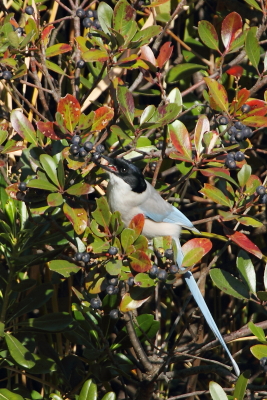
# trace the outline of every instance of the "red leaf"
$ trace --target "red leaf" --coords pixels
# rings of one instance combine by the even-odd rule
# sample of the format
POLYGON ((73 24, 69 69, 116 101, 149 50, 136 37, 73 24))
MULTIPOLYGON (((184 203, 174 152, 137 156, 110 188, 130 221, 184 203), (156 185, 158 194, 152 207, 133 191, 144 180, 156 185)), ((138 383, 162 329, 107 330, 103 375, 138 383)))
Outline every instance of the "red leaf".
POLYGON ((77 99, 73 96, 69 94, 68 93, 65 97, 60 99, 57 107, 57 111, 62 115, 64 125, 72 134, 79 120, 81 113, 81 108, 79 103, 77 99))
POLYGON ((6 193, 13 199, 17 200, 21 200, 18 198, 17 199, 17 195, 19 191, 18 187, 19 183, 15 183, 13 184, 12 184, 5 188, 6 193))
POLYGON ((255 99, 251 99, 246 102, 246 104, 248 104, 251 108, 251 109, 246 115, 246 117, 255 116, 265 116, 267 113, 267 105, 265 101, 255 99))
POLYGON ((237 94, 236 98, 234 98, 231 104, 230 111, 231 113, 235 111, 233 110, 239 110, 243 104, 245 104, 250 96, 250 92, 246 88, 242 88, 237 94))
POLYGON ((157 58, 157 64, 159 68, 162 68, 165 63, 169 60, 172 54, 173 50, 173 46, 171 46, 171 42, 167 42, 163 44, 163 45, 160 49, 160 50, 159 54, 157 58))
POLYGON ((262 258, 262 253, 258 247, 244 234, 240 232, 234 231, 226 227, 224 227, 224 231, 227 237, 229 238, 235 243, 248 252, 254 255, 260 259, 262 258))
POLYGON ((91 131, 97 130, 101 130, 105 128, 114 116, 114 109, 110 107, 106 106, 103 106, 95 110, 94 120, 91 131))
POLYGON ((134 230, 137 236, 138 234, 138 237, 141 233, 142 232, 145 220, 145 218, 143 214, 136 214, 133 219, 130 221, 129 228, 134 230))
POLYGON ((237 77, 241 77, 243 73, 244 69, 241 66, 237 65, 235 66, 234 66, 230 68, 226 71, 227 73, 227 74, 237 77))
POLYGON ((38 129, 43 133, 43 135, 47 137, 52 139, 53 140, 59 140, 62 139, 58 136, 56 134, 53 127, 53 122, 47 121, 48 122, 38 121, 36 124, 38 129))
POLYGON ((47 39, 48 39, 49 36, 51 32, 55 27, 52 25, 48 25, 48 26, 44 28, 41 34, 41 40, 44 41, 47 39))
POLYGON ((237 13, 235 12, 231 12, 233 13, 228 14, 222 23, 221 35, 223 43, 225 47, 226 52, 229 48, 234 39, 240 34, 243 25, 241 16, 237 13))

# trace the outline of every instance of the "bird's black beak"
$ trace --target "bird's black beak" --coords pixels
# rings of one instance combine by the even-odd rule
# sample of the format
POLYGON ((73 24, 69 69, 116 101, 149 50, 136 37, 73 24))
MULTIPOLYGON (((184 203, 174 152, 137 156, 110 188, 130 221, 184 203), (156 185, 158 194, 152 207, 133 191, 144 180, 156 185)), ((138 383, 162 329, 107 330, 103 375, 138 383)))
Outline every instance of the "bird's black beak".
POLYGON ((102 155, 102 158, 108 163, 102 163, 102 159, 101 158, 101 162, 100 166, 107 171, 113 173, 118 173, 118 170, 115 164, 115 159, 102 155))

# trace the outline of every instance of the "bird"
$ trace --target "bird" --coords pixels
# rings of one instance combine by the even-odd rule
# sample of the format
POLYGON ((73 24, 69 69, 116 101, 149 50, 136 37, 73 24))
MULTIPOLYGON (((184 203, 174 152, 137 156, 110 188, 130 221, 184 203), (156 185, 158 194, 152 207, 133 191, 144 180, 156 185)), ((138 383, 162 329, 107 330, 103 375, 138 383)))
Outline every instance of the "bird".
POLYGON ((127 228, 133 217, 139 214, 143 214, 145 218, 142 234, 150 240, 156 237, 171 236, 175 243, 178 251, 176 262, 181 271, 188 286, 195 300, 211 330, 220 342, 229 357, 237 377, 241 374, 236 362, 233 358, 215 322, 192 274, 191 271, 182 267, 183 257, 184 257, 179 239, 182 227, 190 230, 196 233, 200 233, 183 213, 162 198, 155 188, 147 181, 142 173, 135 164, 123 158, 112 158, 102 154, 101 167, 109 173, 109 182, 107 188, 107 197, 110 208, 112 212, 119 211, 121 215, 122 221, 127 228))

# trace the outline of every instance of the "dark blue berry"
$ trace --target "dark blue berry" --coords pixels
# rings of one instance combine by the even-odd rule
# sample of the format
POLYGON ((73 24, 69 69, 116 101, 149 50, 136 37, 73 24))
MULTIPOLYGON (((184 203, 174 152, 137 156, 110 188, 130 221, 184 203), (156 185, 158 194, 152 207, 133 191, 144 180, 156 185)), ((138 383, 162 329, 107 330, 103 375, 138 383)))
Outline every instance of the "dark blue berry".
POLYGON ((155 265, 153 265, 149 271, 149 276, 152 278, 156 278, 157 276, 158 270, 159 270, 157 266, 155 265))
POLYGON ((81 258, 84 263, 88 263, 90 261, 90 257, 91 258, 89 253, 85 253, 81 256, 83 257, 81 258))
POLYGON ((237 142, 235 138, 235 135, 231 135, 229 139, 232 144, 236 144, 237 142))
POLYGON ((222 125, 227 125, 229 121, 227 117, 223 116, 221 116, 218 120, 219 124, 222 125))
POLYGON ((93 298, 90 300, 90 304, 93 309, 95 309, 100 308, 102 304, 100 299, 98 298, 93 298))
POLYGON ((233 126, 231 126, 228 131, 229 135, 235 135, 237 131, 237 129, 233 126))
POLYGON ((161 281, 165 281, 167 279, 167 275, 168 275, 166 271, 162 269, 160 269, 157 274, 157 278, 161 281))
POLYGON ((73 144, 72 144, 70 148, 70 153, 73 155, 77 155, 79 153, 80 147, 79 145, 73 144))
POLYGON ((236 121, 234 125, 236 129, 241 130, 243 129, 244 125, 243 126, 242 122, 238 121, 236 121))
POLYGON ((113 255, 113 256, 117 254, 118 252, 118 248, 114 246, 111 246, 108 250, 108 254, 113 255))
POLYGON ((110 311, 109 315, 111 319, 118 319, 119 317, 119 311, 118 309, 114 309, 110 311))
POLYGON ((92 150, 93 148, 93 144, 90 142, 88 141, 83 144, 84 149, 88 152, 92 150))
POLYGON ((232 169, 236 168, 236 163, 234 159, 232 158, 226 158, 225 161, 225 166, 230 169, 232 169))
POLYGON ((86 17, 91 18, 95 17, 96 16, 96 12, 92 10, 88 9, 90 10, 87 10, 85 11, 86 17))
POLYGON ((265 195, 259 197, 259 203, 262 204, 267 204, 267 194, 263 194, 265 195))
POLYGON ((84 68, 85 64, 85 61, 84 60, 80 60, 78 61, 76 66, 78 66, 76 67, 81 69, 84 68))
POLYGON ((157 162, 152 162, 148 164, 150 165, 149 166, 151 171, 155 171, 157 166, 157 162))
POLYGON ((75 252, 74 259, 77 261, 81 261, 82 259, 82 257, 84 253, 78 252, 76 254, 75 252))
POLYGON ((159 141, 156 145, 157 149, 162 150, 163 148, 164 142, 163 141, 159 141))
POLYGON ((234 157, 236 161, 240 162, 244 160, 245 158, 245 156, 243 152, 239 151, 235 153, 235 157, 234 157))
POLYGON ((251 111, 251 107, 247 104, 243 104, 245 105, 242 105, 241 109, 242 113, 247 113, 251 111))
POLYGON ((262 185, 258 186, 256 189, 256 193, 261 196, 265 195, 266 191, 266 188, 262 185))
POLYGON ((111 276, 108 280, 109 285, 111 285, 116 286, 118 283, 118 277, 116 276, 111 276))
POLYGON ((127 282, 129 286, 133 286, 134 284, 134 277, 129 277, 127 281, 127 282))
POLYGON ((171 265, 169 269, 169 273, 173 275, 177 273, 178 273, 179 269, 177 265, 171 265))
POLYGON ((71 140, 71 143, 77 145, 79 145, 81 142, 81 137, 78 135, 74 135, 71 140))
POLYGON ((102 29, 101 28, 101 25, 98 19, 95 19, 93 23, 93 27, 98 30, 102 29))
POLYGON ((79 151, 79 156, 83 158, 84 156, 85 158, 87 154, 88 154, 86 150, 83 148, 85 147, 81 147, 79 151))
POLYGON ((80 8, 76 10, 76 16, 80 18, 84 18, 86 14, 84 10, 80 8))
POLYGON ((87 17, 83 19, 82 23, 85 28, 88 28, 92 26, 92 20, 88 17, 87 17))
POLYGON ((169 249, 165 250, 164 256, 169 259, 172 259, 173 257, 173 250, 172 249, 169 249))
POLYGON ((25 13, 29 15, 33 15, 34 11, 34 8, 31 6, 27 6, 25 9, 25 13))
POLYGON ((244 135, 245 138, 250 138, 252 136, 253 132, 251 128, 247 127, 246 127, 242 129, 242 131, 244 135))
POLYGON ((108 285, 106 288, 106 293, 110 295, 114 294, 115 288, 113 285, 108 285))
POLYGON ((27 184, 24 182, 20 182, 18 186, 18 189, 21 191, 25 191, 27 188, 27 184))
POLYGON ((24 33, 24 29, 21 27, 19 27, 15 29, 15 32, 20 36, 24 33))
POLYGON ((92 161, 96 163, 100 160, 102 156, 101 155, 100 153, 96 152, 95 151, 92 155, 92 161))
POLYGON ((241 131, 237 131, 235 135, 235 140, 238 142, 240 142, 244 140, 244 134, 242 130, 241 131))

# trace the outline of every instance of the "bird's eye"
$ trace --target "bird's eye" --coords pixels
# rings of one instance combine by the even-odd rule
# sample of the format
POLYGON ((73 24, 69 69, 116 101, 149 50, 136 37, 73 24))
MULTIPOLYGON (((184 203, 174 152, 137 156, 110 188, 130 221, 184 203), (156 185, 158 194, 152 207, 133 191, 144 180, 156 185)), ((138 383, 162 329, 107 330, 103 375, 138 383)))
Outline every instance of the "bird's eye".
POLYGON ((120 170, 121 173, 126 173, 127 171, 128 170, 124 167, 123 166, 120 170))

